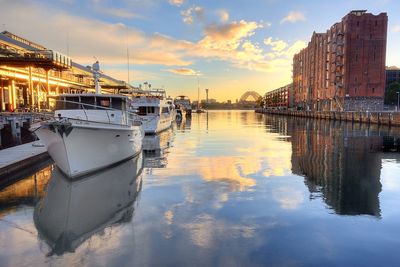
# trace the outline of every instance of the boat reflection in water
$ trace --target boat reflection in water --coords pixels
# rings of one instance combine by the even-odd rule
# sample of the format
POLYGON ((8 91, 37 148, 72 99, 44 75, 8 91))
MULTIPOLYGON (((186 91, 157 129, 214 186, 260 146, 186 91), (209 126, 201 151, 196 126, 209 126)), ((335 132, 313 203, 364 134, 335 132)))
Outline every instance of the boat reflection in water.
POLYGON ((141 189, 142 184, 141 173, 143 165, 143 160, 142 153, 136 157, 114 167, 92 175, 86 176, 81 179, 72 181, 64 176, 58 168, 53 169, 52 177, 47 188, 47 194, 36 206, 34 212, 34 222, 39 233, 39 237, 45 241, 50 247, 49 257, 54 254, 61 255, 67 252, 74 252, 82 243, 93 235, 104 230, 105 228, 123 223, 128 222, 132 219, 134 207, 133 206, 141 189))
POLYGON ((172 127, 156 135, 146 135, 143 140, 144 165, 145 167, 150 168, 166 168, 167 164, 168 149, 172 146, 174 135, 174 128, 176 127, 172 127))

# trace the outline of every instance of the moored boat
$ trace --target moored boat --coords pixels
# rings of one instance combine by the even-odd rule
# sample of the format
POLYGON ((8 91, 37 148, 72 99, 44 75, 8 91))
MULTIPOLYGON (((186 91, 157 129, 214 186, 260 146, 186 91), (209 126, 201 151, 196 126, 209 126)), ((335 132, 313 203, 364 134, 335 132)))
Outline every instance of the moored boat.
POLYGON ((174 101, 175 106, 178 108, 183 112, 185 112, 186 116, 190 116, 192 112, 192 108, 190 100, 187 96, 181 95, 177 97, 176 97, 174 101))
POLYGON ((142 146, 143 132, 141 124, 136 115, 128 110, 127 105, 127 97, 119 95, 89 94, 68 94, 55 97, 56 105, 54 117, 32 128, 38 137, 46 146, 49 154, 63 173, 72 178, 80 176, 109 166, 135 156, 141 151, 142 146))
POLYGON ((158 89, 153 89, 151 90, 141 91, 136 93, 136 94, 131 100, 131 109, 137 113, 143 125, 144 132, 147 134, 154 134, 170 128, 175 115, 172 107, 166 99, 165 91, 158 89))

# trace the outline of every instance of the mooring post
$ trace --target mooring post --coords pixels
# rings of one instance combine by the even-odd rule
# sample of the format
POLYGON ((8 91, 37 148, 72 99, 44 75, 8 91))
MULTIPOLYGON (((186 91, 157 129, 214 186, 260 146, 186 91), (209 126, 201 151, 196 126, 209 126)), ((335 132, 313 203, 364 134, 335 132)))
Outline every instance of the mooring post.
POLYGON ((16 117, 12 117, 10 121, 11 130, 13 141, 17 144, 21 144, 21 131, 20 122, 16 120, 18 119, 16 117))

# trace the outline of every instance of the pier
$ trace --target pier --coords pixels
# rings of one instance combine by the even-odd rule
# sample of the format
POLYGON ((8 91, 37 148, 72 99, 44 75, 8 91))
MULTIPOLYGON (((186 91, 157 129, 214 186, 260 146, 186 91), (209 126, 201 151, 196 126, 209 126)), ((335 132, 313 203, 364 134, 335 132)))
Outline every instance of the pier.
POLYGON ((341 121, 347 121, 357 123, 362 123, 383 125, 392 126, 400 126, 400 112, 370 112, 366 111, 362 112, 342 111, 307 111, 283 110, 271 109, 259 108, 255 110, 257 113, 272 114, 276 114, 280 115, 300 117, 320 119, 334 120, 341 121))
POLYGON ((0 185, 7 184, 14 181, 16 179, 15 175, 27 168, 35 166, 36 168, 39 163, 46 162, 49 156, 45 147, 40 145, 40 143, 36 141, 2 150, 0 152, 0 185))

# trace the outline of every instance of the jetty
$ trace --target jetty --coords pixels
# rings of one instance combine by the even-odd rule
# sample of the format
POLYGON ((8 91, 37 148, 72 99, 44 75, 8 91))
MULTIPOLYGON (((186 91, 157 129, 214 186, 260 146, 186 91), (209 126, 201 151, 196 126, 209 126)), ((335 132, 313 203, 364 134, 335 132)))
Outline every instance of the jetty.
POLYGON ((41 145, 39 141, 35 141, 21 145, 20 145, 2 150, 0 150, 0 185, 7 184, 15 180, 16 175, 29 167, 40 165, 44 162, 48 163, 49 156, 47 150, 45 146, 41 145))

